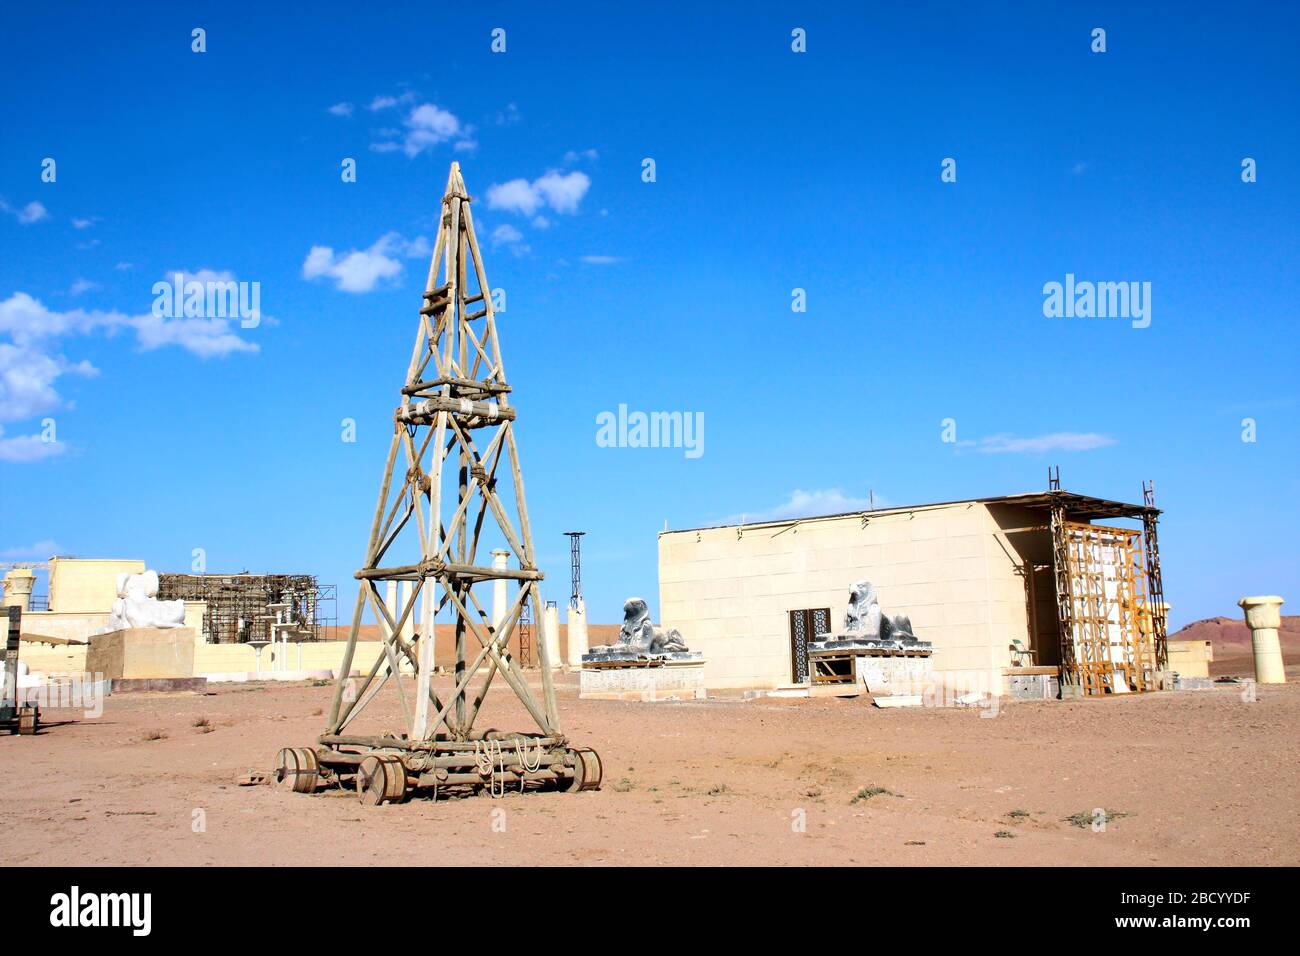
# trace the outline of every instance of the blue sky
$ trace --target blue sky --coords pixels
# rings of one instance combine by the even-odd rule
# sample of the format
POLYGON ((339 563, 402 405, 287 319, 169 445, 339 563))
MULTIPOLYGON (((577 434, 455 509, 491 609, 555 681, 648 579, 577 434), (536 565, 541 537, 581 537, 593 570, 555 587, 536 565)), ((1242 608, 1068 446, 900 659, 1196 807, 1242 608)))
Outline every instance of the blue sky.
POLYGON ((1300 73, 1293 45, 1300 15, 1289 5, 960 4, 754 4, 681 10, 574 3, 543 14, 520 2, 465 12, 426 4, 312 4, 310 14, 245 4, 44 4, 5 8, 0 41, 0 481, 5 502, 0 561, 65 555, 142 557, 159 570, 186 570, 200 546, 211 570, 308 571, 339 585, 349 607, 402 378, 448 162, 459 159, 475 204, 490 280, 509 294, 500 327, 536 538, 551 600, 567 598, 567 529, 586 529, 584 575, 592 620, 615 621, 629 593, 656 599, 656 531, 768 515, 856 509, 868 496, 899 505, 1042 489, 1051 463, 1072 491, 1139 501, 1142 479, 1156 480, 1172 623, 1229 613, 1243 593, 1297 595, 1297 347, 1300 73), (260 283, 263 323, 150 323, 153 284, 178 270, 260 283), (1151 282, 1151 320, 1044 317, 1043 286, 1070 273, 1082 280, 1151 282), (704 450, 597 447, 595 416, 619 408, 704 413, 704 450), (340 441, 341 419, 357 420, 357 441, 340 441), (1106 53, 1090 51, 1092 28, 1106 29, 1106 53), (340 181, 343 158, 357 160, 357 182, 340 181), (791 51, 792 29, 806 29, 807 53, 791 51), (941 182, 943 159, 957 160, 957 182, 941 182), (807 312, 791 311, 792 289, 806 289, 807 312), (1257 161, 1257 182, 1241 181, 1244 157, 1257 161), (44 158, 56 159, 57 181, 41 182, 44 158), (206 53, 191 51, 194 27, 206 30, 206 53), (945 418, 956 420, 957 444, 941 441, 945 418), (496 27, 506 29, 506 53, 490 50, 496 27), (656 160, 656 182, 641 181, 644 158, 656 160), (1255 419, 1256 442, 1242 441, 1243 418, 1255 419), (37 441, 49 418, 59 441, 37 441))

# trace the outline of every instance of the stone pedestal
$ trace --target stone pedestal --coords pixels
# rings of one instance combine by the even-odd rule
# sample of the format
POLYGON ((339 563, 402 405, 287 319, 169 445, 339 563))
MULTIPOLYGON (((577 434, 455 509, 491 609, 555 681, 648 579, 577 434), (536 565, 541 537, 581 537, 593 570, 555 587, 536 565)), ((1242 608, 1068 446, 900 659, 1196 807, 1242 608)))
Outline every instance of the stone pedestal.
POLYGON ((111 679, 193 678, 195 637, 192 628, 129 628, 91 636, 86 658, 86 672, 111 679))
POLYGON ((638 662, 616 661, 593 664, 590 660, 584 661, 580 676, 580 699, 638 701, 648 702, 659 701, 702 700, 707 698, 704 682, 704 661, 701 654, 682 654, 672 658, 638 662))
POLYGON ((1238 603, 1243 609, 1246 622, 1252 633, 1256 681, 1261 684, 1276 684, 1287 683, 1278 632, 1281 625, 1280 606, 1285 602, 1281 596, 1244 596, 1238 603))

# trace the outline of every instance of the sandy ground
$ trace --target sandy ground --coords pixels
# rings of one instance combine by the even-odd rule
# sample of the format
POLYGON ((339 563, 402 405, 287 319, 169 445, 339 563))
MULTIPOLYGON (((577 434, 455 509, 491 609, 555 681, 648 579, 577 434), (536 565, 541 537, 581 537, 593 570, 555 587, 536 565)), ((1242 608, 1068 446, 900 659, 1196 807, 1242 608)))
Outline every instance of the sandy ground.
MULTIPOLYGON (((564 728, 576 743, 595 747, 605 760, 602 792, 470 797, 368 809, 349 790, 309 796, 235 785, 235 776, 251 768, 269 769, 279 747, 311 744, 321 727, 331 688, 304 685, 224 685, 207 695, 135 695, 110 698, 100 718, 49 709, 46 720, 70 720, 35 737, 2 737, 4 865, 122 864, 869 864, 1300 865, 1300 683, 1261 689, 1255 702, 1242 701, 1239 686, 1088 701, 1011 703, 992 719, 967 709, 876 709, 857 699, 736 699, 656 704, 579 701, 574 676, 565 676, 559 692, 564 728), (1101 833, 1064 819, 1096 808, 1118 813, 1101 833), (854 801, 864 787, 889 791, 854 801)), ((521 710, 505 688, 494 691, 483 711, 490 726, 527 728, 521 710)), ((371 708, 358 732, 384 729, 384 714, 371 708)))

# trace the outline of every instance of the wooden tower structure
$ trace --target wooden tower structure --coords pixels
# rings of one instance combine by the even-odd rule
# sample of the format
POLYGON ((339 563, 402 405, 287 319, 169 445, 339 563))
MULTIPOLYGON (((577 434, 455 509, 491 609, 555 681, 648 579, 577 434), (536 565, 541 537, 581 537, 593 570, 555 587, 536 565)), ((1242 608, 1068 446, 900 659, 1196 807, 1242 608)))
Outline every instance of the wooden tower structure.
POLYGON ((542 690, 538 700, 507 644, 527 606, 536 622, 542 620, 540 585, 514 428, 516 413, 504 370, 493 300, 459 163, 451 164, 411 356, 393 420, 393 432, 362 567, 356 573, 360 586, 327 726, 316 747, 280 750, 274 777, 282 787, 308 793, 322 785, 354 783, 364 803, 400 802, 419 789, 436 795, 440 788, 488 788, 495 796, 508 788, 598 789, 602 770, 594 750, 572 748, 561 730, 546 643, 537 642, 542 690), (474 726, 484 699, 498 677, 516 696, 536 726, 523 733, 479 730, 474 726), (399 731, 364 736, 349 729, 387 684, 395 685, 404 724, 399 731), (435 689, 435 617, 447 608, 454 616, 455 649, 450 688, 435 689), (379 625, 381 650, 359 680, 350 678, 363 614, 368 606, 379 625), (518 588, 500 620, 492 620, 478 595, 503 577, 518 588), (486 556, 485 526, 510 549, 515 567, 495 568, 486 556), (392 612, 379 588, 402 581, 406 599, 392 612), (402 683, 406 672, 415 675, 412 697, 402 683))

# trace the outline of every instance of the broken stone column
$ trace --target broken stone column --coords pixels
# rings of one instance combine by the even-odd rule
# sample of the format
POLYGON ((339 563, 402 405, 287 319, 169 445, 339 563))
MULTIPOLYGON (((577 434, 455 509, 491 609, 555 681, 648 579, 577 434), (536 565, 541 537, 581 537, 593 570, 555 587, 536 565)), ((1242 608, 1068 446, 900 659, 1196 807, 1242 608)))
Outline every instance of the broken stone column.
MULTIPOLYGON (((508 580, 503 578, 493 580, 492 607, 492 622, 494 630, 500 630, 508 609, 508 580)), ((508 562, 511 552, 503 549, 498 549, 491 552, 493 560, 492 569, 499 571, 508 569, 508 562)))
POLYGON ((548 602, 543 613, 543 638, 546 642, 547 655, 552 669, 560 668, 563 664, 560 651, 558 606, 553 602, 548 602))
POLYGON ((568 628, 567 661, 569 666, 573 668, 580 668, 582 664, 582 656, 588 652, 588 637, 585 610, 585 603, 579 597, 576 606, 570 605, 568 613, 568 628))
POLYGON ((1278 630, 1281 625, 1280 606, 1285 602, 1281 596, 1250 596, 1241 598, 1238 603, 1243 609, 1247 625, 1251 629, 1256 681, 1261 684, 1286 684, 1286 678, 1280 645, 1278 630))
POLYGON ((34 586, 35 576, 30 568, 14 568, 6 573, 4 580, 4 592, 3 607, 18 607, 25 612, 30 610, 30 601, 34 586))

